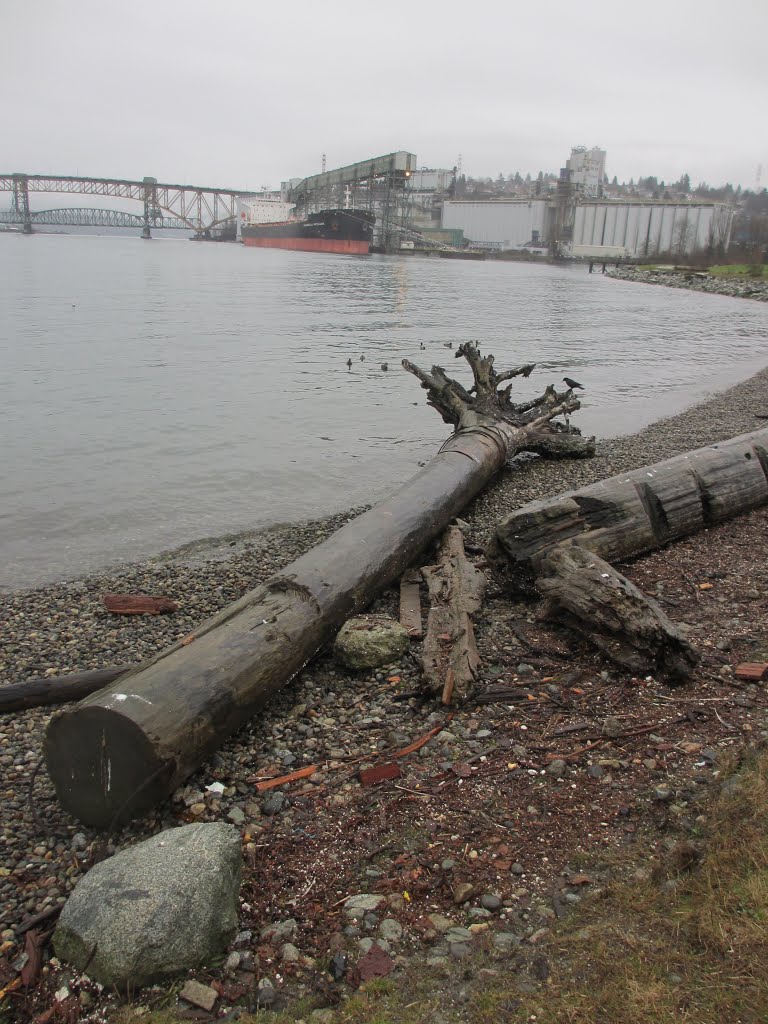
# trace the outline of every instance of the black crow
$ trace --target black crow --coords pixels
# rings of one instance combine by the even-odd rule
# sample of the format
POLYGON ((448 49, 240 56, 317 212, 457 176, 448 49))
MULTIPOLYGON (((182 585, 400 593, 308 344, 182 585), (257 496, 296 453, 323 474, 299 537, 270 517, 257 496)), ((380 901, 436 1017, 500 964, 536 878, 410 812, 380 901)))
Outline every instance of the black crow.
POLYGON ((569 389, 584 389, 583 385, 572 379, 564 376, 563 381, 565 382, 569 389))

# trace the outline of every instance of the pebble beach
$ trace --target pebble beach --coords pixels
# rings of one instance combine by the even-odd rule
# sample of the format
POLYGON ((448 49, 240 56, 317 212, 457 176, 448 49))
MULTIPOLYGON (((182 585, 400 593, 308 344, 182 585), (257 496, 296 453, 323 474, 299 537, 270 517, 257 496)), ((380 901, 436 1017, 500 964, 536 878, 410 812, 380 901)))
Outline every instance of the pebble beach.
MULTIPOLYGON (((109 836, 83 827, 60 809, 42 763, 42 739, 53 710, 47 707, 0 716, 0 939, 2 953, 10 958, 18 947, 16 930, 23 920, 64 903, 79 878, 95 860, 161 830, 189 820, 224 820, 236 825, 253 848, 278 816, 284 829, 302 831, 301 813, 281 789, 262 795, 248 779, 259 765, 287 772, 315 763, 320 766, 306 787, 328 784, 328 771, 388 748, 403 746, 441 717, 417 699, 392 703, 386 680, 396 678, 405 691, 417 689, 420 672, 415 656, 364 678, 348 673, 323 654, 283 691, 262 714, 234 736, 163 807, 109 836), (219 781, 223 792, 211 793, 205 787, 219 781)), ((31 678, 142 661, 180 638, 210 616, 271 576, 363 510, 357 508, 342 515, 194 545, 132 565, 1 597, 0 685, 22 682, 31 678), (173 615, 118 617, 106 612, 100 597, 109 591, 166 595, 180 604, 173 615)), ((500 517, 523 504, 762 427, 768 411, 768 368, 728 390, 632 435, 599 442, 593 459, 553 462, 524 456, 514 461, 463 513, 474 542, 485 545, 500 517)), ((343 805, 349 777, 342 772, 343 783, 329 790, 329 803, 343 805)), ((391 590, 378 600, 373 610, 393 613, 396 594, 391 590)), ((492 612, 484 628, 493 632, 492 612)))

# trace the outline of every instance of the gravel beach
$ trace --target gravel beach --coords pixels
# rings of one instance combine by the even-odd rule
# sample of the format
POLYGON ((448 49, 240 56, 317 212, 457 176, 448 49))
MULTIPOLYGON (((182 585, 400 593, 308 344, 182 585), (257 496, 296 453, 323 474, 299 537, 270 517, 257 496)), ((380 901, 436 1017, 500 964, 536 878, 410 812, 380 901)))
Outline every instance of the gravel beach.
MULTIPOLYGON (((60 809, 41 761, 41 744, 51 709, 30 710, 0 717, 0 903, 2 955, 8 963, 18 954, 18 927, 25 919, 63 903, 82 873, 95 861, 155 832, 188 821, 226 820, 241 828, 249 874, 244 885, 244 927, 257 932, 272 920, 300 919, 290 941, 302 950, 294 968, 282 970, 304 992, 313 989, 312 972, 343 942, 355 943, 378 933, 379 920, 349 931, 334 918, 325 929, 315 923, 330 892, 344 895, 345 877, 379 890, 389 867, 376 863, 370 850, 362 867, 334 849, 332 839, 355 834, 354 824, 339 817, 360 799, 357 766, 407 744, 444 720, 444 712, 415 695, 420 675, 415 653, 371 676, 346 672, 325 653, 305 669, 261 715, 231 738, 164 807, 110 836, 83 827, 60 809), (319 770, 297 789, 285 787, 259 794, 253 780, 287 772, 315 763, 319 770), (309 884, 302 871, 316 870, 329 876, 302 905, 298 895, 309 884), (279 861, 284 868, 294 855, 294 875, 267 882, 279 861), (311 835, 327 840, 321 849, 311 849, 311 835), (210 783, 223 782, 223 794, 207 792, 210 783)), ((181 637, 205 619, 270 576, 360 512, 359 508, 344 515, 196 545, 111 572, 1 597, 3 627, 0 666, 2 685, 32 678, 143 660, 181 637), (100 595, 108 591, 167 595, 181 606, 174 615, 119 617, 106 613, 100 595)), ((756 414, 768 414, 768 369, 722 393, 630 436, 599 443, 595 459, 555 462, 518 458, 464 513, 473 542, 483 546, 500 516, 528 501, 573 488, 763 426, 756 414)), ((508 619, 518 612, 491 586, 488 603, 478 621, 478 641, 485 666, 512 664, 511 676, 545 680, 546 664, 537 666, 508 634, 508 619)), ((431 743, 415 760, 418 769, 482 756, 493 737, 492 727, 476 707, 459 712, 436 751, 431 743)), ((536 933, 535 915, 530 909, 537 885, 522 844, 511 840, 513 885, 501 893, 510 922, 515 898, 523 903, 522 937, 536 933)), ((601 688, 621 678, 589 655, 583 655, 584 670, 601 688)), ((474 921, 486 921, 503 901, 481 886, 484 901, 474 921)), ((251 951, 251 972, 257 978, 276 969, 270 957, 251 951)), ((568 861, 566 827, 551 863, 560 870, 568 861)), ((374 610, 394 613, 396 596, 392 590, 377 600, 374 610)), ((390 903, 393 918, 409 909, 394 895, 390 903)), ((752 538, 764 536, 765 516, 751 524, 752 538)), ((509 837, 510 811, 494 832, 509 837)), ((611 769, 587 764, 594 778, 611 769)), ((389 925, 393 947, 399 939, 398 926, 389 925)), ((461 954, 440 948, 437 957, 461 954)))

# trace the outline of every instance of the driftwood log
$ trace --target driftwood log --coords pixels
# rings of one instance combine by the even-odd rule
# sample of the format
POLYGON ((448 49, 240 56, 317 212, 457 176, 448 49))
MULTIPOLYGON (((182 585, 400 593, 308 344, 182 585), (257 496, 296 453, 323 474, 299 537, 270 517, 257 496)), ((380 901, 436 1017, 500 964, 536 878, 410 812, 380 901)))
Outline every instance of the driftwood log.
POLYGON ((57 676, 35 678, 23 683, 0 686, 0 714, 30 708, 78 701, 104 687, 136 666, 125 664, 108 668, 73 673, 57 676))
POLYGON ((490 561, 509 560, 511 570, 505 574, 509 586, 518 592, 543 594, 547 599, 541 614, 576 629, 618 663, 634 672, 656 672, 674 681, 690 673, 697 660, 696 653, 655 602, 643 594, 607 563, 630 559, 733 516, 768 503, 768 430, 762 429, 552 498, 527 504, 501 520, 487 553, 490 561))
POLYGON ((462 531, 458 526, 451 526, 446 532, 440 547, 437 564, 423 568, 422 572, 429 591, 430 605, 422 654, 422 663, 426 688, 440 695, 443 704, 465 700, 471 692, 480 664, 480 660, 475 641, 472 617, 481 607, 486 583, 485 574, 471 564, 465 555, 462 531))
POLYGON ((497 375, 492 356, 482 357, 474 344, 466 344, 457 351, 471 366, 475 382, 471 392, 434 366, 430 373, 404 362, 428 392, 428 402, 456 429, 437 455, 395 495, 349 523, 328 539, 115 685, 52 717, 43 746, 46 764, 61 804, 83 822, 105 828, 146 811, 166 796, 314 656, 350 616, 364 609, 382 588, 396 580, 514 453, 531 449, 553 456, 592 455, 594 442, 551 422, 557 415, 574 411, 580 406, 570 391, 558 395, 552 386, 534 401, 515 406, 502 382, 531 374, 532 364, 497 375))
POLYGON ((733 516, 768 503, 768 429, 761 429, 657 463, 612 477, 578 490, 526 504, 500 521, 488 551, 489 558, 509 560, 515 568, 508 581, 521 590, 533 588, 540 560, 552 546, 565 541, 588 549, 611 563, 633 558, 733 516))

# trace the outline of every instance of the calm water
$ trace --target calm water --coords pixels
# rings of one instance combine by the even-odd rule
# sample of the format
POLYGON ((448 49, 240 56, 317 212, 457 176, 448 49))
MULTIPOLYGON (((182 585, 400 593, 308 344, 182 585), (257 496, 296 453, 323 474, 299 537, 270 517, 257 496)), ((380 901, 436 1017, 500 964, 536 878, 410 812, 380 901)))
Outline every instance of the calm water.
POLYGON ((203 538, 316 516, 377 499, 409 476, 434 452, 448 432, 415 380, 400 367, 401 358, 459 369, 445 343, 477 338, 502 366, 536 359, 538 368, 514 393, 528 398, 568 373, 589 387, 575 422, 602 437, 626 433, 751 374, 768 361, 768 305, 619 282, 575 268, 395 257, 339 257, 157 239, 93 236, 0 236, 0 435, 3 453, 0 486, 0 587, 14 588, 57 579, 203 538))

